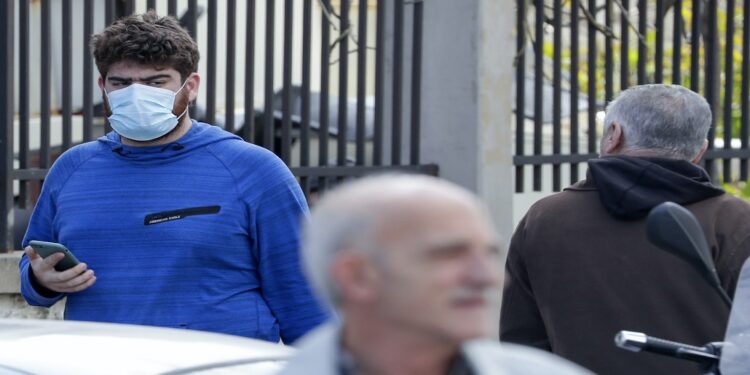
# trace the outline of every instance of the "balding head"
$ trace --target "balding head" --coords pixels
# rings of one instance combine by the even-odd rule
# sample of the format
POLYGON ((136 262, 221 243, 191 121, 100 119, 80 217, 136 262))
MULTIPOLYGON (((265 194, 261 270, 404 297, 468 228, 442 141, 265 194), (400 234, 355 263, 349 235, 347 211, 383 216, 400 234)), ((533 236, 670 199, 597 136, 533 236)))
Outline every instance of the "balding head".
POLYGON ((474 194, 454 184, 432 177, 417 175, 384 175, 364 178, 344 185, 328 193, 314 208, 306 229, 303 254, 307 273, 318 293, 346 314, 353 311, 368 315, 369 321, 379 320, 387 325, 409 327, 423 327, 425 332, 437 332, 456 341, 481 335, 485 332, 483 322, 488 312, 487 293, 498 286, 501 275, 499 264, 497 239, 486 210, 474 194))
POLYGON ((337 303, 336 287, 332 285, 327 271, 335 254, 341 251, 359 251, 376 257, 375 249, 381 247, 385 235, 399 227, 398 223, 409 222, 411 217, 429 209, 433 205, 459 204, 475 208, 479 211, 484 211, 481 204, 473 194, 454 184, 432 177, 420 175, 393 174, 367 177, 345 184, 331 191, 315 205, 305 231, 304 246, 304 256, 306 271, 318 293, 330 302, 337 303))

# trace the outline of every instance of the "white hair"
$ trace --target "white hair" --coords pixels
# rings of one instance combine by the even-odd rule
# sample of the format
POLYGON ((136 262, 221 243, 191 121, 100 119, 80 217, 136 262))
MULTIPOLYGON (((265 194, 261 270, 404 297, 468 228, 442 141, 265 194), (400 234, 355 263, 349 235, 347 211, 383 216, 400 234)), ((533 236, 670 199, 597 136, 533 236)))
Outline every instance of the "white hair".
POLYGON ((632 87, 622 92, 608 105, 604 121, 605 133, 614 122, 620 124, 624 134, 624 150, 648 150, 663 156, 691 160, 699 154, 711 126, 712 116, 710 107, 706 100, 698 94, 680 85, 649 84, 632 87))

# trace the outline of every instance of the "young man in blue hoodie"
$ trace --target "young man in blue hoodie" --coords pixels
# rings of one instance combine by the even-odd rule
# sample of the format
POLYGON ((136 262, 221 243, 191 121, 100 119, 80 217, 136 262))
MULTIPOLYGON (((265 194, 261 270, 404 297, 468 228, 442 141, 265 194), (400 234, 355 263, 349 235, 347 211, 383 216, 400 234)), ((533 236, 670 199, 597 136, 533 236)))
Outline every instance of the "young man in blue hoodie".
POLYGON ((327 312, 315 301, 301 272, 298 255, 299 225, 308 208, 294 176, 275 155, 216 127, 190 120, 187 107, 197 96, 201 77, 196 73, 199 57, 198 46, 172 17, 159 17, 152 12, 119 20, 92 38, 92 50, 101 75, 99 83, 113 132, 91 142, 70 149, 59 158, 49 172, 24 239, 25 247, 30 240, 56 241, 68 247, 82 263, 68 271, 58 272, 53 267, 62 257, 59 253, 43 259, 28 246, 20 264, 22 294, 31 305, 50 306, 67 296, 65 319, 141 324, 220 332, 272 341, 292 342, 327 318, 327 312))

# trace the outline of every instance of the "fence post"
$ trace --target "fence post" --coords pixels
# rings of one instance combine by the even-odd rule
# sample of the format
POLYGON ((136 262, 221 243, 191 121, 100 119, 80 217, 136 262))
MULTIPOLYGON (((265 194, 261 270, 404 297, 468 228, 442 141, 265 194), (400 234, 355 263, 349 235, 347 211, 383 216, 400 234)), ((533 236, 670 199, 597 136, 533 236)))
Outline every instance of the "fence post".
POLYGON ((0 214, 0 251, 13 251, 13 155, 13 130, 14 110, 13 99, 14 25, 15 14, 14 9, 15 0, 0 2, 0 125, 2 129, 0 133, 0 156, 3 160, 0 164, 0 176, 2 176, 2 185, 0 189, 0 214))

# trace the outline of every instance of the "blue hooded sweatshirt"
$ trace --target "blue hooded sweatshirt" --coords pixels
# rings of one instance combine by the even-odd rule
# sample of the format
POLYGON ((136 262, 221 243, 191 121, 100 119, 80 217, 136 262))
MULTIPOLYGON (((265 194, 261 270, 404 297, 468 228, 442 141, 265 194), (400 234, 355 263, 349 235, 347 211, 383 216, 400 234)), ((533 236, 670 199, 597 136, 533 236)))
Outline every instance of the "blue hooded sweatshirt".
MULTIPOLYGON (((307 205, 297 182, 283 162, 273 154, 216 127, 194 121, 188 133, 173 143, 151 147, 133 147, 122 144, 119 135, 113 133, 70 149, 59 158, 49 172, 23 241, 25 247, 30 240, 60 242, 96 272, 97 280, 89 289, 67 295, 65 319, 138 324, 195 329, 290 343, 326 319, 329 313, 316 302, 302 273, 299 260, 299 235, 302 217, 307 213, 307 205)), ((31 305, 49 307, 65 296, 39 287, 25 255, 20 262, 22 294, 31 305)))

